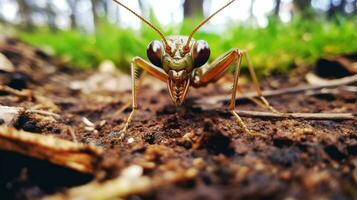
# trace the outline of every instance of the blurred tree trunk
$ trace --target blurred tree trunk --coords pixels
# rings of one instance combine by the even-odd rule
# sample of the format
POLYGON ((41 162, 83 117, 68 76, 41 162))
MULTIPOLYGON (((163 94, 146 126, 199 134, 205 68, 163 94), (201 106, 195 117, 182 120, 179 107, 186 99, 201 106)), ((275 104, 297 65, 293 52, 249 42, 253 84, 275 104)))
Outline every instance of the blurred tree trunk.
MULTIPOLYGON (((0 12, 0 23, 2 24, 6 24, 7 23, 3 14, 0 12)), ((1 5, 1 1, 0 3, 1 5)))
POLYGON ((341 0, 340 5, 339 3, 338 9, 340 13, 345 13, 345 7, 347 3, 347 0, 341 0))
POLYGON ((338 14, 343 14, 345 13, 344 8, 347 2, 345 1, 347 0, 341 0, 339 4, 337 5, 336 6, 333 2, 333 0, 330 0, 329 6, 329 10, 327 12, 328 18, 330 19, 334 16, 336 16, 338 14))
POLYGON ((295 6, 297 10, 303 12, 310 8, 311 4, 311 0, 295 0, 293 1, 295 6))
POLYGON ((140 0, 138 1, 140 9, 143 10, 144 6, 144 4, 143 0, 140 0))
POLYGON ((199 17, 203 17, 203 0, 184 0, 184 5, 183 3, 184 11, 184 16, 190 18, 198 16, 199 17))
POLYGON ((253 19, 254 15, 253 11, 254 13, 254 8, 255 0, 251 0, 250 11, 249 10, 250 14, 250 18, 253 19))
POLYGON ((294 14, 298 13, 304 18, 306 19, 313 18, 315 14, 315 13, 312 8, 311 3, 312 0, 295 0, 293 1, 294 5, 295 9, 294 9, 296 13, 294 14))
POLYGON ((276 0, 276 4, 274 10, 274 14, 275 16, 279 16, 281 4, 281 0, 276 0))
POLYGON ((92 10, 93 19, 95 27, 97 27, 99 20, 99 14, 97 10, 97 7, 99 0, 91 0, 92 10))
MULTIPOLYGON (((3 13, 0 12, 0 23, 5 24, 7 23, 3 14, 3 13)), ((4 1, 2 0, 0 0, 0 5, 4 4, 4 1)))
POLYGON ((77 8, 77 0, 67 0, 67 3, 69 7, 71 12, 70 17, 70 21, 71 27, 72 29, 76 29, 78 26, 76 20, 76 15, 75 15, 77 8))
POLYGON ((17 0, 17 1, 19 8, 19 13, 21 20, 22 25, 27 29, 29 29, 33 28, 33 24, 31 14, 31 7, 28 2, 27 0, 17 0))
POLYGON ((139 3, 139 7, 141 11, 143 17, 148 18, 149 16, 149 12, 148 12, 146 4, 145 5, 144 0, 140 0, 138 1, 139 3))
POLYGON ((108 16, 109 8, 109 1, 105 0, 101 0, 100 3, 103 9, 103 12, 105 13, 103 13, 106 18, 108 16))
POLYGON ((0 24, 6 24, 4 25, 8 24, 8 23, 5 19, 2 13, 0 13, 0 24))
POLYGON ((47 18, 47 23, 50 28, 52 31, 56 31, 57 29, 56 23, 55 22, 56 14, 54 10, 53 9, 52 2, 51 4, 52 0, 47 0, 46 5, 46 7, 44 9, 45 14, 47 18))

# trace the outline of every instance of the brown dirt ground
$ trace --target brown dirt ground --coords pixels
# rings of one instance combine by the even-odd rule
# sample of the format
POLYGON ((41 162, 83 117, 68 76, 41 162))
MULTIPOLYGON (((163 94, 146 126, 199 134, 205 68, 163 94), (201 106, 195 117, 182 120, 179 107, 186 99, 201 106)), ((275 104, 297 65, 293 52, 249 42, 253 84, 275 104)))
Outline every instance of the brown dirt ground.
MULTIPOLYGON (((156 90, 149 85, 144 86, 140 93, 140 109, 130 127, 128 135, 124 141, 118 141, 117 137, 131 109, 126 109, 121 113, 116 112, 130 99, 130 92, 95 92, 88 94, 70 88, 68 83, 74 80, 84 80, 96 71, 80 71, 67 68, 59 60, 51 58, 39 51, 13 39, 7 39, 0 46, 0 51, 15 65, 16 71, 11 73, 0 72, 1 83, 17 89, 31 89, 36 95, 45 97, 47 104, 33 99, 20 98, 7 93, 0 93, 0 105, 30 107, 41 104, 41 108, 53 108, 62 118, 57 121, 35 121, 30 114, 22 116, 15 125, 16 128, 40 134, 52 135, 72 141, 68 126, 74 130, 78 141, 85 143, 92 143, 103 148, 105 153, 98 169, 98 173, 93 176, 80 174, 48 163, 12 153, 0 151, 0 193, 7 199, 32 199, 59 192, 71 187, 85 184, 94 179, 103 181, 117 176, 123 168, 134 164, 143 166, 145 175, 153 178, 161 176, 165 170, 177 171, 192 168, 198 169, 198 177, 173 184, 166 184, 142 194, 129 197, 127 199, 357 199, 357 130, 356 121, 316 121, 243 118, 250 129, 265 134, 267 138, 252 137, 243 133, 241 128, 236 124, 225 106, 203 106, 196 101, 217 94, 228 94, 219 83, 210 85, 206 88, 190 90, 185 104, 178 109, 173 106, 165 89, 156 90), (82 120, 84 116, 94 123, 97 131, 86 130, 82 120), (134 139, 132 143, 127 142, 130 138, 134 139)), ((282 112, 357 112, 356 93, 341 91, 337 94, 295 94, 269 98, 272 105, 282 112)), ((303 76, 298 73, 289 77, 279 76, 262 81, 265 89, 295 86, 303 83, 303 76)), ((262 110, 250 101, 240 101, 239 110, 262 110)))

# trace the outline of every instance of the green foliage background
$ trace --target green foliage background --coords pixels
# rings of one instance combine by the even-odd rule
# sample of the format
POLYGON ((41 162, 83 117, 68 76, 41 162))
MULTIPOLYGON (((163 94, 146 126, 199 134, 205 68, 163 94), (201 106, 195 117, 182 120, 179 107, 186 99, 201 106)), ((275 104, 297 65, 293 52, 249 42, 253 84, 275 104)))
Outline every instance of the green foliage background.
MULTIPOLYGON (((211 60, 215 59, 221 54, 233 48, 238 48, 248 50, 257 70, 260 75, 268 75, 274 72, 286 72, 294 66, 310 66, 319 58, 325 56, 357 52, 357 24, 356 20, 341 18, 329 21, 321 19, 314 19, 308 20, 297 17, 289 23, 283 23, 273 18, 270 19, 269 24, 266 28, 260 28, 238 25, 233 25, 222 33, 211 33, 203 31, 198 32, 195 36, 196 39, 204 39, 210 43, 212 54, 211 60)), ((102 21, 97 29, 95 34, 85 34, 77 30, 63 31, 58 31, 54 32, 46 28, 38 28, 30 32, 18 32, 17 35, 23 40, 33 45, 43 48, 49 52, 61 57, 67 61, 73 66, 83 68, 88 68, 97 67, 102 60, 111 60, 121 69, 128 70, 131 58, 135 56, 140 56, 146 59, 146 48, 150 41, 159 38, 157 34, 144 24, 140 30, 124 29, 104 21, 102 21)), ((180 34, 187 35, 197 24, 200 20, 187 20, 179 26, 177 25, 164 29, 166 35, 175 34, 180 34)), ((154 24, 159 24, 155 17, 151 17, 154 24)))

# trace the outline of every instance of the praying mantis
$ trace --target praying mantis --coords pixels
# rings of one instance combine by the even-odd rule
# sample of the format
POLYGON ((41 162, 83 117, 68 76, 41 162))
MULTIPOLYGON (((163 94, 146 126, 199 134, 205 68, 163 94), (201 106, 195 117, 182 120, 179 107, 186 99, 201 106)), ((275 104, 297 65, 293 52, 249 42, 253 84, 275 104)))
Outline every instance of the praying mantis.
POLYGON ((253 136, 260 135, 250 131, 236 111, 236 95, 241 68, 242 60, 246 59, 250 75, 252 79, 258 98, 259 104, 273 112, 279 112, 272 107, 262 94, 258 80, 251 61, 246 51, 235 48, 222 55, 210 64, 207 63, 210 57, 211 51, 209 45, 205 40, 193 40, 194 34, 212 18, 237 0, 231 0, 204 20, 187 36, 178 35, 165 37, 161 31, 151 23, 118 0, 112 0, 136 16, 158 33, 161 39, 152 41, 147 48, 147 56, 150 62, 138 57, 134 57, 131 62, 132 94, 132 110, 121 132, 121 138, 123 138, 127 132, 130 124, 138 108, 138 90, 140 86, 140 77, 136 77, 136 71, 138 67, 152 76, 166 83, 171 99, 175 106, 179 106, 183 104, 190 85, 196 88, 203 87, 210 83, 218 81, 227 71, 231 65, 235 64, 235 70, 233 84, 233 88, 231 96, 229 109, 238 124, 243 130, 246 133, 253 136))

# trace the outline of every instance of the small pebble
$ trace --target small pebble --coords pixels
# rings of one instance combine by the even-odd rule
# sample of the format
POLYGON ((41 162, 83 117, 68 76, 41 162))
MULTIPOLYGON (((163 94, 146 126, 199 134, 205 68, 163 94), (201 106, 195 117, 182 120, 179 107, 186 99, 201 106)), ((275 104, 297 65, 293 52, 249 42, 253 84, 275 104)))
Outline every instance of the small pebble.
POLYGON ((83 116, 82 121, 86 126, 90 127, 94 127, 95 126, 88 118, 84 117, 83 116))
POLYGON ((185 174, 186 178, 193 178, 197 176, 198 172, 196 169, 192 168, 191 168, 187 170, 185 174))
POLYGON ((143 172, 144 171, 142 167, 138 165, 133 165, 129 167, 124 169, 121 174, 125 177, 129 179, 138 177, 142 176, 143 172))
POLYGON ((197 168, 198 169, 204 169, 205 165, 205 163, 203 159, 204 158, 197 158, 193 160, 193 166, 197 168))
POLYGON ((127 142, 129 143, 127 144, 130 144, 134 142, 134 138, 129 138, 127 142))
POLYGON ((106 120, 102 120, 99 124, 100 127, 104 126, 106 124, 106 120))
POLYGON ((85 127, 85 130, 88 131, 94 131, 96 129, 93 127, 85 127))
POLYGON ((280 173, 280 178, 283 180, 287 181, 291 179, 292 175, 289 171, 284 171, 280 173))
POLYGON ((304 133, 302 134, 310 135, 314 134, 314 130, 311 128, 304 128, 302 132, 304 133))
POLYGON ((113 131, 109 133, 108 137, 112 139, 114 138, 118 138, 120 136, 120 132, 113 131))

